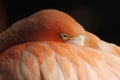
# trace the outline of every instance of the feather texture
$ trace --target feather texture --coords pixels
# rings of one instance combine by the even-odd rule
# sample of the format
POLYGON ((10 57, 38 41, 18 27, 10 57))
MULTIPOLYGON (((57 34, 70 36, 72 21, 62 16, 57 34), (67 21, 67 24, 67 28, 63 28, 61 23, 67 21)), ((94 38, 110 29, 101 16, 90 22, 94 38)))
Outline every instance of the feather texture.
POLYGON ((49 9, 51 10, 43 10, 32 15, 15 23, 8 29, 0 34, 0 80, 120 80, 120 47, 114 44, 103 41, 93 34, 84 30, 82 26, 79 24, 72 18, 68 15, 63 12, 61 12, 57 10, 49 9))
POLYGON ((54 42, 49 41, 47 42, 34 42, 18 45, 10 48, 4 52, 0 56, 0 75, 1 80, 120 80, 120 72, 119 74, 120 68, 120 57, 105 51, 97 50, 92 48, 80 46, 72 45, 73 44, 54 42))

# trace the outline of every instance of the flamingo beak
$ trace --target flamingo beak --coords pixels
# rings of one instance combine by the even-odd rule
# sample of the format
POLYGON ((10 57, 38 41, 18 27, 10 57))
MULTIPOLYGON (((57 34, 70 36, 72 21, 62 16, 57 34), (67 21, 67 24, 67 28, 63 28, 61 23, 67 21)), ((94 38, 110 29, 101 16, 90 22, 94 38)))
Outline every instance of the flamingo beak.
POLYGON ((85 39, 85 35, 78 35, 80 36, 73 37, 66 41, 66 43, 75 44, 75 45, 84 46, 85 39))

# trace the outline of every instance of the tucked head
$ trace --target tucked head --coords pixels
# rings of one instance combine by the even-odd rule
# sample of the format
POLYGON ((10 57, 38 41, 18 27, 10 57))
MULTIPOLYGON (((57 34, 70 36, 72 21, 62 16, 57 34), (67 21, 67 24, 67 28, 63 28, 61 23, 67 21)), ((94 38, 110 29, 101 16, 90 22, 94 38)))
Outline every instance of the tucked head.
POLYGON ((63 12, 57 10, 50 9, 46 10, 43 10, 34 14, 28 18, 28 22, 29 21, 36 25, 35 27, 40 26, 38 27, 42 29, 34 32, 35 33, 39 34, 35 36, 34 34, 34 38, 38 38, 40 40, 47 40, 58 41, 63 42, 73 39, 77 39, 77 36, 79 39, 81 35, 81 38, 85 33, 85 32, 82 26, 78 23, 71 17, 63 12))
POLYGON ((47 10, 42 10, 30 16, 15 23, 8 29, 2 33, 0 35, 0 41, 1 47, 0 45, 1 50, 3 50, 2 48, 6 47, 10 47, 10 46, 25 42, 36 41, 52 41, 63 42, 67 42, 75 44, 82 45, 84 44, 84 39, 85 31, 79 23, 78 23, 71 17, 65 13, 57 10, 51 9, 45 9, 47 10))

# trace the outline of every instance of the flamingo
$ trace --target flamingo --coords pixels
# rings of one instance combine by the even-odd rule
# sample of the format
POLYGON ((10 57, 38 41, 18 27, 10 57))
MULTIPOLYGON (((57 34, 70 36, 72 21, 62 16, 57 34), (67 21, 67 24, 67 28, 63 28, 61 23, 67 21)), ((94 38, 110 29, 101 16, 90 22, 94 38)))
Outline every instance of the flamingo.
POLYGON ((53 9, 45 9, 47 10, 42 10, 33 14, 28 17, 14 23, 11 27, 4 31, 0 34, 0 80, 120 80, 120 50, 119 46, 115 45, 116 44, 106 42, 100 39, 95 35, 87 31, 77 22, 70 16, 67 14, 61 11, 53 9))

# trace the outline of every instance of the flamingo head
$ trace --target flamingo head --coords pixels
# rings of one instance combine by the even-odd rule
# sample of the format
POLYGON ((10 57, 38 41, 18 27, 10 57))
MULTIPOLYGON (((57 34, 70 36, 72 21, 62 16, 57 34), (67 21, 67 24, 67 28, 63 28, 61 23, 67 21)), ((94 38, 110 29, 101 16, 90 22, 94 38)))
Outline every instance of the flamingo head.
POLYGON ((47 10, 43 10, 39 12, 32 15, 33 16, 28 17, 26 21, 27 21, 31 24, 28 25, 33 26, 37 27, 36 28, 35 32, 33 29, 34 34, 29 37, 30 38, 42 41, 51 41, 64 42, 76 44, 80 45, 84 45, 85 33, 85 31, 82 26, 78 23, 71 17, 63 12, 56 10, 51 9, 47 10), (35 34, 37 35, 34 35, 35 34))

